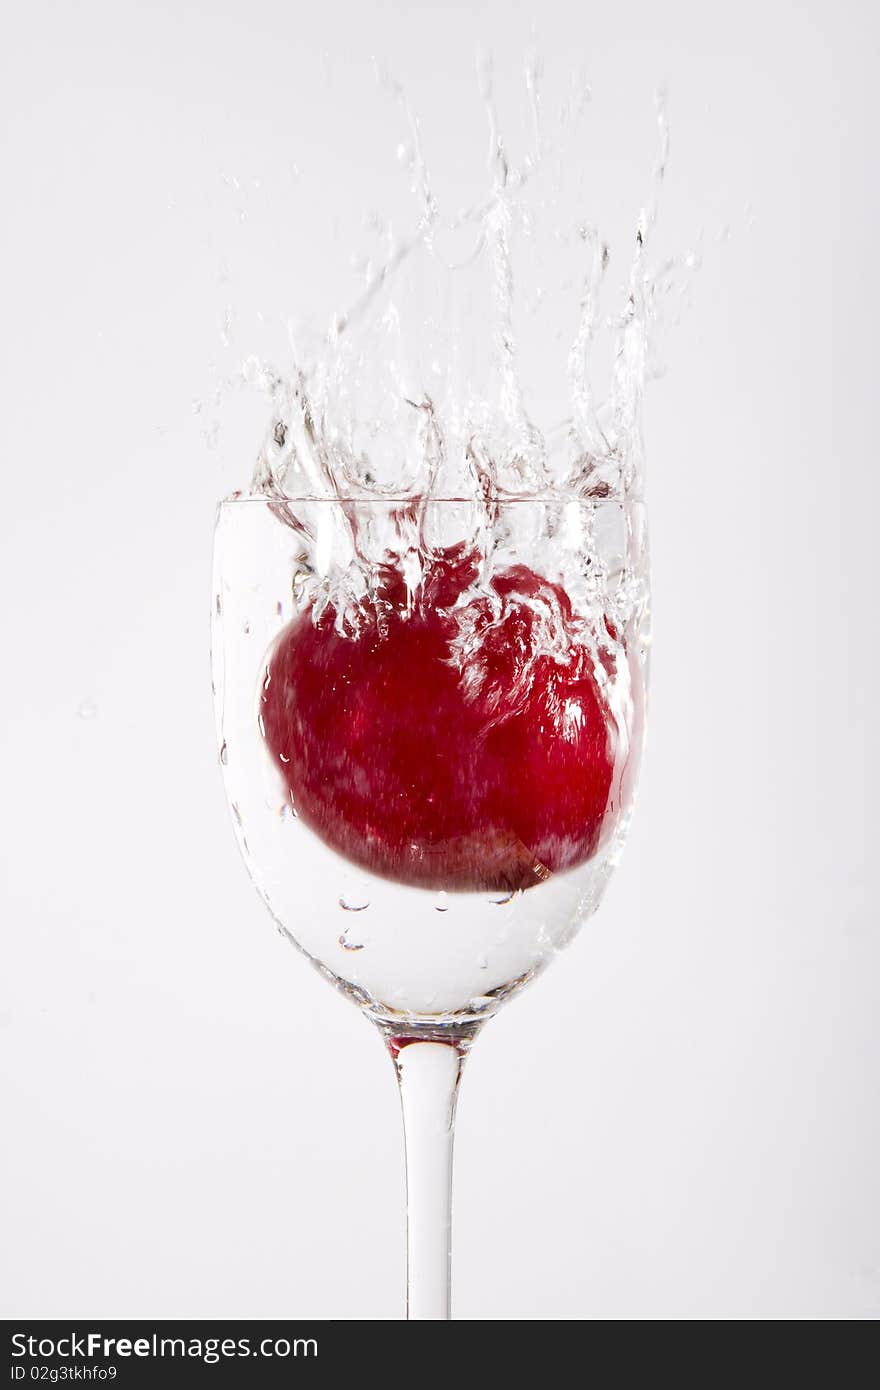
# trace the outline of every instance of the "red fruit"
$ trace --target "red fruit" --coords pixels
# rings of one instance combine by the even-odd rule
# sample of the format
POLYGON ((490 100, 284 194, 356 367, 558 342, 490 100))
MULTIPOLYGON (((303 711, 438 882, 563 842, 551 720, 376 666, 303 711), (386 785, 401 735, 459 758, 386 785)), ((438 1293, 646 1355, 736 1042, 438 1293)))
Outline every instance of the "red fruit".
POLYGON ((436 560, 410 611, 402 575, 389 568, 377 606, 355 638, 335 631, 336 611, 329 606, 316 623, 307 611, 284 630, 270 654, 261 697, 262 728, 300 818, 342 855, 376 874, 436 890, 519 890, 590 858, 598 847, 614 784, 617 732, 596 680, 593 656, 571 633, 571 607, 563 590, 520 565, 491 580, 494 599, 478 598, 452 609, 476 573, 475 561, 458 550, 436 560), (539 654, 539 629, 551 617, 562 660, 539 654))

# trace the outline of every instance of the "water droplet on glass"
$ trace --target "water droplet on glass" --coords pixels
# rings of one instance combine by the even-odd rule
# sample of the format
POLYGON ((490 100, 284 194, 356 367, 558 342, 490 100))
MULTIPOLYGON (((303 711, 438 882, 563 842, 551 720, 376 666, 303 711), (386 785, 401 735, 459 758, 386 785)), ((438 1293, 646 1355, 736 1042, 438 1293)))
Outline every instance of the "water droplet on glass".
POLYGON ((219 755, 220 763, 225 767, 228 763, 228 753, 227 744, 224 738, 219 751, 219 755))
POLYGON ((445 912, 449 910, 448 895, 444 890, 438 893, 437 900, 435 904, 435 910, 439 912, 445 912))
POLYGON ((81 702, 77 710, 77 714, 80 719, 88 722, 97 716, 98 711, 96 703, 93 700, 87 699, 81 702))
POLYGON ((340 896, 338 900, 339 906, 344 910, 350 912, 359 912, 363 911, 369 907, 369 901, 353 893, 346 896, 340 896))
POLYGON ((250 624, 248 620, 246 620, 243 625, 243 631, 245 635, 250 635, 250 624))
POLYGON ((344 950, 351 951, 358 951, 364 949, 364 943, 353 942, 348 940, 348 933, 346 932, 338 937, 338 943, 344 950))
POLYGON ((481 956, 478 961, 478 967, 480 970, 484 970, 488 969, 489 962, 487 956, 481 956))

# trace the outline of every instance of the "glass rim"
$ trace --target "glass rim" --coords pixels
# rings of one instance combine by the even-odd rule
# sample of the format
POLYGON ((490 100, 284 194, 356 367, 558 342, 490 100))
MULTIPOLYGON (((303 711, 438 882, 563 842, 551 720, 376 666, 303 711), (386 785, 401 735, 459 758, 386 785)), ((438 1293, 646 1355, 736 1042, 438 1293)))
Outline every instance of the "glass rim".
POLYGON ((235 492, 221 499, 217 504, 218 510, 245 504, 282 505, 321 503, 336 505, 409 506, 416 504, 472 505, 482 500, 488 505, 564 505, 572 503, 587 506, 608 506, 645 505, 645 499, 641 495, 613 496, 583 496, 570 491, 557 493, 523 494, 508 494, 482 499, 479 494, 463 495, 437 495, 421 493, 397 494, 333 495, 310 493, 293 494, 281 493, 275 495, 265 492, 235 492))

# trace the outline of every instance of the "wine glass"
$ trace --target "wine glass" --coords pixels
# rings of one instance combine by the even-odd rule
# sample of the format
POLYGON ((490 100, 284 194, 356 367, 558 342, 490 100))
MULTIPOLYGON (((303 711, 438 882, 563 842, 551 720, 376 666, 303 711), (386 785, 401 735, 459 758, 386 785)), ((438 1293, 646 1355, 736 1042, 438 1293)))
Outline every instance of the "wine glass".
POLYGON ((449 1318, 452 1148, 456 1097, 464 1059, 484 1022, 553 960, 597 906, 622 847, 643 743, 648 621, 647 545, 644 503, 599 486, 597 497, 562 491, 539 497, 321 496, 235 495, 219 506, 215 543, 212 659, 220 760, 237 839, 254 883, 283 935, 378 1027, 396 1068, 404 1118, 407 1192, 407 1317, 449 1318))

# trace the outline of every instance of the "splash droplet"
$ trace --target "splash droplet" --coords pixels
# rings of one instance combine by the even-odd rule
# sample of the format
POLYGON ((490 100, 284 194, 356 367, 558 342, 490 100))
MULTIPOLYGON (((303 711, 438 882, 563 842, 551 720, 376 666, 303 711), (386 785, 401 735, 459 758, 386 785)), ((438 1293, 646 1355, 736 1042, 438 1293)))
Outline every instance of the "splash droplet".
POLYGON ((444 890, 438 893, 437 901, 435 904, 435 910, 439 912, 446 912, 449 908, 448 895, 444 890))
POLYGON ((80 719, 84 721, 89 721, 94 719, 97 715, 98 711, 96 703, 90 699, 86 699, 81 702, 77 710, 77 714, 80 719))

